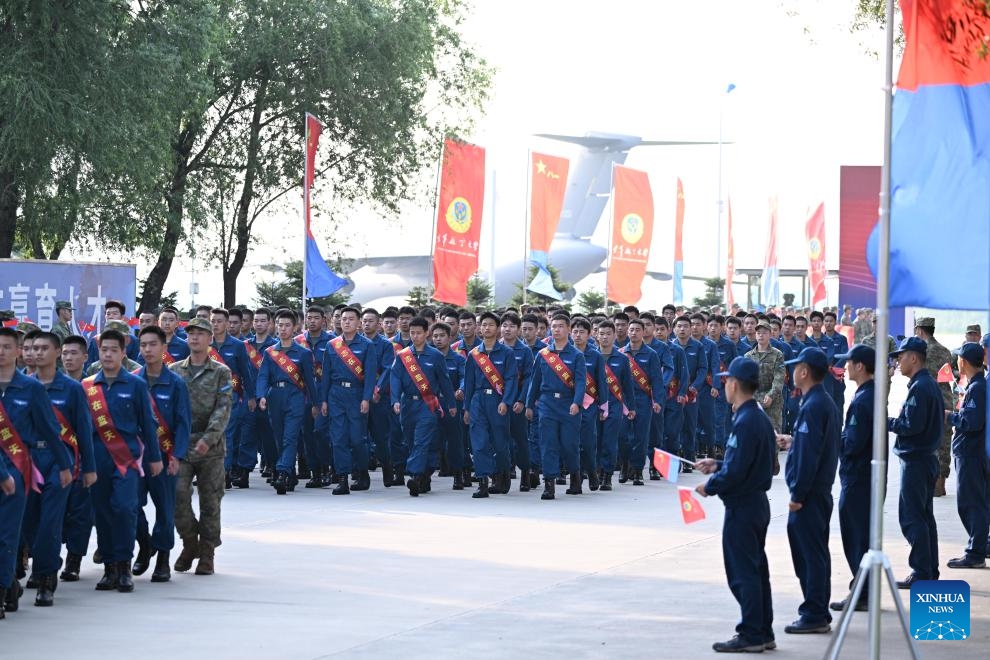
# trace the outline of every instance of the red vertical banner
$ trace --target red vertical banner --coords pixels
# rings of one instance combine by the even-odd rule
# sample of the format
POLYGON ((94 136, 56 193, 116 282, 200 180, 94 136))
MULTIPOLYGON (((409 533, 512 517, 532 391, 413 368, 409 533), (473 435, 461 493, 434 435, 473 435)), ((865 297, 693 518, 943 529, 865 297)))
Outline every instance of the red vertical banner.
POLYGON ((726 302, 728 309, 725 311, 728 313, 735 302, 732 288, 732 284, 734 277, 734 251, 733 234, 732 215, 731 198, 729 198, 727 205, 728 209, 727 238, 727 265, 725 291, 726 302))
POLYGON ((467 304, 466 286, 469 279, 478 269, 478 254, 482 217, 485 177, 485 150, 475 145, 448 139, 445 141, 438 199, 438 211, 433 254, 434 258, 433 270, 435 291, 433 297, 437 300, 463 306, 467 304))
POLYGON ((826 276, 824 203, 821 203, 806 223, 806 235, 808 251, 809 265, 810 303, 813 308, 820 302, 826 302, 826 291, 825 280, 826 276))
POLYGON ((306 147, 303 191, 305 232, 308 236, 312 236, 311 227, 311 215, 310 211, 311 203, 311 189, 315 179, 315 162, 318 142, 322 132, 322 125, 316 117, 306 112, 305 116, 306 128, 306 147))
POLYGON ((569 159, 532 152, 531 175, 530 249, 532 261, 547 265, 549 250, 560 219, 566 190, 569 166, 569 159))
POLYGON ((636 304, 642 297, 641 287, 647 268, 652 238, 654 215, 653 198, 647 173, 622 166, 616 165, 613 170, 613 224, 607 280, 607 295, 609 299, 621 304, 636 304))

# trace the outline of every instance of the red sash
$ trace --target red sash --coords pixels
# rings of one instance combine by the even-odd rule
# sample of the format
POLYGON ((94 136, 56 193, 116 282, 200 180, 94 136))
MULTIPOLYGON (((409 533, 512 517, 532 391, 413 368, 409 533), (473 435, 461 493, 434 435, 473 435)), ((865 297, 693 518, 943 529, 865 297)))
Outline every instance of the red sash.
POLYGON ((263 356, 250 342, 250 340, 245 340, 244 343, 247 355, 249 360, 256 369, 260 369, 262 364, 263 356))
POLYGON ((679 378, 675 376, 671 380, 668 386, 667 391, 667 398, 671 399, 675 398, 678 394, 679 389, 680 385, 679 378))
POLYGON ((493 389, 501 396, 504 392, 504 379, 492 362, 487 353, 481 352, 481 344, 473 349, 470 353, 483 374, 493 389))
POLYGON ((651 399, 653 395, 652 386, 649 381, 649 378, 635 360, 634 356, 625 351, 624 351, 629 361, 632 377, 635 383, 639 386, 641 390, 650 395, 651 399))
POLYGON ((166 463, 172 459, 175 444, 173 431, 170 429, 153 396, 151 396, 152 409, 158 424, 158 430, 157 435, 160 449, 165 458, 166 463))
POLYGON ((611 393, 619 402, 624 404, 624 399, 622 389, 619 380, 615 375, 613 371, 608 364, 607 359, 603 361, 604 363, 607 384, 611 393))
POLYGON ((175 358, 169 353, 166 351, 163 352, 162 361, 165 366, 171 365, 176 362, 175 358))
POLYGON ((322 362, 316 359, 315 351, 309 342, 305 333, 302 333, 293 340, 314 352, 314 372, 317 380, 322 380, 323 370, 322 362))
POLYGON ((411 347, 407 347, 399 352, 398 356, 410 377, 417 388, 423 401, 432 413, 440 410, 442 416, 443 412, 438 399, 436 395, 432 392, 428 378, 425 375, 415 356, 411 347))
POLYGON ((134 458, 125 440, 114 424, 110 415, 104 390, 95 381, 95 375, 82 381, 85 392, 91 416, 93 420, 96 434, 103 443, 121 475, 126 475, 128 467, 133 467, 143 476, 140 460, 134 458))
POLYGON ((392 345, 393 353, 396 357, 403 349, 403 347, 400 343, 390 339, 391 346, 392 345))
POLYGON ((547 347, 539 351, 539 354, 550 367, 552 370, 568 388, 573 390, 575 386, 574 381, 573 371, 560 359, 558 354, 552 351, 547 347))
POLYGON ((44 480, 34 466, 29 451, 9 417, 1 400, 0 402, 0 447, 22 475, 25 491, 31 490, 40 493, 39 484, 44 480))
POLYGON ((60 409, 53 404, 52 407, 56 418, 60 426, 59 434, 62 441, 72 450, 74 458, 73 478, 78 477, 80 470, 80 459, 78 439, 71 425, 60 409))
POLYGON ((298 367, 284 352, 280 351, 279 352, 274 345, 266 349, 266 352, 275 363, 290 379, 301 391, 305 392, 305 383, 298 367))
POLYGON ((344 364, 360 382, 364 383, 365 375, 364 367, 361 362, 347 345, 343 336, 340 336, 333 339, 329 342, 335 352, 344 364))
MULTIPOLYGON (((234 393, 241 394, 243 393, 243 385, 239 376, 231 368, 231 382, 234 393)), ((219 352, 213 347, 211 347, 209 353, 209 357, 223 365, 228 366, 219 352)))

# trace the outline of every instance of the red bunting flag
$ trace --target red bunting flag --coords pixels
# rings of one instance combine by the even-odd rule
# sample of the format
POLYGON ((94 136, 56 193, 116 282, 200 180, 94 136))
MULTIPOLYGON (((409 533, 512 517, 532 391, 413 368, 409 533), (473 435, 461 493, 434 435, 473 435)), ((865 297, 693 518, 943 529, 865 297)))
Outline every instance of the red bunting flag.
POLYGON ((531 182, 530 250, 534 253, 534 260, 546 265, 549 250, 560 219, 566 189, 569 166, 569 159, 532 152, 531 182))
POLYGON ((636 304, 642 297, 641 285, 646 273, 652 238, 654 214, 652 193, 647 173, 617 165, 613 169, 613 227, 607 276, 607 297, 621 304, 636 304))
POLYGON ((693 497, 692 488, 680 487, 678 489, 682 513, 685 524, 690 524, 705 519, 705 513, 699 501, 693 497))
POLYGON ((955 383, 955 378, 953 372, 949 363, 945 363, 937 373, 937 383, 955 383))
POLYGON ((435 242, 433 248, 434 298, 440 301, 463 306, 467 304, 466 286, 469 279, 478 269, 478 257, 484 193, 485 165, 485 149, 474 145, 447 139, 445 142, 438 200, 435 242))
POLYGON ((806 234, 809 263, 809 281, 811 293, 810 299, 812 307, 826 301, 826 290, 825 283, 826 273, 825 248, 825 226, 824 203, 821 203, 806 223, 806 234))

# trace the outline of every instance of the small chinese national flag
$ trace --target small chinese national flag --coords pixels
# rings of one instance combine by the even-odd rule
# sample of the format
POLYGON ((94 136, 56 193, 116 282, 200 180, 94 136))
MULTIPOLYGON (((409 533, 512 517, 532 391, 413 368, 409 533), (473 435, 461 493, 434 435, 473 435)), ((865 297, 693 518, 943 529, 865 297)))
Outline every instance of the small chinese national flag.
POLYGON ((937 383, 951 383, 956 382, 950 365, 947 363, 942 366, 937 375, 937 383))
POLYGON ((671 454, 655 448, 653 462, 654 466, 661 475, 671 483, 677 483, 680 471, 680 458, 671 454))
POLYGON ((691 488, 681 487, 678 490, 681 506, 682 513, 685 524, 690 524, 705 519, 705 514, 699 502, 694 498, 691 488))

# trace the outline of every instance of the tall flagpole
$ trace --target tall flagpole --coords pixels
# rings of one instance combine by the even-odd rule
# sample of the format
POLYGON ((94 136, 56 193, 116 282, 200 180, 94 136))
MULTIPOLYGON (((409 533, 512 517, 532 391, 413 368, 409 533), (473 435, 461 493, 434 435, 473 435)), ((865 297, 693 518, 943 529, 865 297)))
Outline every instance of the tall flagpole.
POLYGON ((307 304, 307 270, 308 232, 309 228, 308 223, 309 217, 310 193, 309 186, 310 179, 308 150, 309 152, 309 130, 308 113, 304 113, 304 150, 303 148, 304 162, 303 201, 303 231, 302 236, 303 248, 302 259, 303 263, 302 274, 302 278, 301 307, 303 318, 305 318, 307 304))
POLYGON ((614 199, 615 195, 614 184, 614 173, 616 165, 614 161, 610 170, 609 207, 608 252, 606 262, 605 295, 605 308, 608 309, 609 296, 608 293, 608 282, 613 254, 614 220, 614 199))
POLYGON ((497 304, 495 297, 495 239, 496 235, 495 228, 497 189, 497 184, 496 171, 493 167, 492 174, 492 197, 490 205, 490 231, 489 244, 490 248, 489 269, 489 281, 491 293, 491 300, 497 304))
POLYGON ((530 148, 527 152, 526 204, 525 221, 523 236, 522 281, 522 302, 525 306, 527 302, 528 272, 529 234, 532 220, 531 216, 532 198, 532 178, 533 174, 532 151, 530 148))
MULTIPOLYGON (((445 155, 445 149, 446 139, 441 146, 441 152, 438 164, 435 182, 435 190, 433 212, 431 222, 431 243, 429 251, 430 257, 429 278, 425 288, 429 293, 434 287, 434 282, 435 276, 434 272, 435 250, 437 235, 437 229, 439 206, 440 188, 442 176, 442 172, 445 155)), ((432 294, 429 294, 428 301, 432 298, 432 294)))

